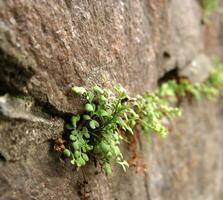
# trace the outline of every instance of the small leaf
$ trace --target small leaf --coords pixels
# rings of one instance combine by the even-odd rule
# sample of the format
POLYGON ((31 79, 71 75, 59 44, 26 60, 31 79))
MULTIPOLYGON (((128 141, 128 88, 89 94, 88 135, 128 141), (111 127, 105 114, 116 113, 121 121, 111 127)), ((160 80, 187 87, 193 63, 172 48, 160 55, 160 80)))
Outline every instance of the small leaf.
POLYGON ((126 126, 127 126, 123 119, 119 118, 118 117, 117 122, 123 130, 126 130, 126 126))
POLYGON ((86 153, 87 152, 87 148, 86 147, 88 146, 83 146, 81 147, 83 152, 86 153))
POLYGON ((116 132, 113 136, 116 141, 119 141, 120 137, 118 133, 116 132))
POLYGON ((126 130, 130 132, 132 134, 134 134, 132 128, 131 128, 128 126, 126 126, 126 130))
POLYGON ((94 108, 92 104, 87 103, 85 106, 86 111, 90 112, 94 111, 94 108))
POLYGON ((92 101, 94 98, 94 93, 92 92, 88 92, 86 96, 86 98, 89 102, 93 102, 92 101))
POLYGON ((75 164, 75 160, 74 159, 70 161, 73 166, 75 164))
POLYGON ((104 92, 100 87, 96 85, 93 89, 94 91, 99 93, 101 94, 105 93, 104 92))
POLYGON ((92 118, 88 115, 83 115, 83 119, 86 120, 86 121, 91 119, 92 118))
POLYGON ((127 91, 120 85, 119 85, 115 87, 115 89, 118 93, 126 96, 127 95, 127 91))
POLYGON ((118 162, 122 167, 125 172, 126 172, 126 167, 129 167, 129 165, 125 160, 123 161, 118 162))
POLYGON ((75 151, 75 153, 74 153, 76 158, 78 158, 81 154, 81 152, 79 151, 75 151))
POLYGON ((104 142, 101 142, 100 144, 100 148, 101 148, 103 152, 107 153, 109 150, 109 145, 104 142))
POLYGON ((85 165, 86 162, 85 161, 82 157, 79 157, 76 162, 77 162, 77 166, 80 167, 84 165, 85 165))
POLYGON ((67 156, 68 157, 70 157, 71 153, 70 150, 66 149, 64 149, 63 154, 67 156))
POLYGON ((73 135, 71 135, 69 136, 70 140, 74 141, 78 138, 73 135))
POLYGON ((72 91, 79 95, 84 95, 82 94, 86 93, 86 89, 82 87, 74 86, 73 88, 72 86, 72 91))
POLYGON ((113 150, 115 155, 118 156, 122 156, 122 155, 118 146, 113 146, 113 150))
POLYGON ((76 128, 76 125, 79 120, 80 120, 80 116, 78 115, 76 116, 72 116, 71 118, 71 122, 74 128, 76 128))
POLYGON ((95 120, 91 120, 89 124, 92 129, 94 129, 98 127, 99 127, 99 123, 95 120))
POLYGON ((105 163, 103 167, 104 171, 105 171, 106 175, 108 175, 112 173, 111 165, 109 163, 105 163))
POLYGON ((94 147, 90 145, 89 145, 86 147, 87 151, 93 150, 94 147))
POLYGON ((88 129, 85 127, 83 127, 82 132, 86 138, 90 138, 90 134, 88 133, 88 129))
POLYGON ((85 161, 88 161, 89 159, 86 153, 85 155, 83 152, 82 156, 85 161))
POLYGON ((74 149, 79 149, 79 142, 77 141, 75 142, 73 142, 72 145, 74 149))
POLYGON ((100 98, 101 101, 106 102, 107 100, 105 96, 103 95, 101 95, 100 98))
POLYGON ((111 159, 112 157, 112 153, 110 152, 108 152, 106 156, 109 158, 107 159, 111 159))
POLYGON ((102 109, 101 109, 97 111, 99 116, 105 117, 103 116, 109 116, 109 113, 106 111, 102 109))
POLYGON ((75 127, 71 126, 73 125, 67 124, 65 126, 66 129, 71 130, 75 127))
POLYGON ((71 130, 71 134, 75 136, 77 136, 78 132, 77 130, 73 130, 72 132, 71 130))

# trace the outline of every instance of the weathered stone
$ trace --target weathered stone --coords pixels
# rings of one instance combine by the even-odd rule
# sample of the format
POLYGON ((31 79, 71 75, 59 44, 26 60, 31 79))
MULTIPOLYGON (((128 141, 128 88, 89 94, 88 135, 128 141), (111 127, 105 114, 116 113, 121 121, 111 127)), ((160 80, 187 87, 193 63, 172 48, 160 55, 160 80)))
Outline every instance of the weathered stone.
POLYGON ((170 125, 170 135, 164 140, 154 135, 152 144, 148 145, 145 139, 141 138, 142 144, 142 148, 139 155, 143 155, 147 168, 145 173, 141 172, 137 173, 134 171, 128 170, 126 174, 119 172, 121 175, 114 175, 113 181, 114 193, 115 199, 120 199, 124 200, 133 199, 149 199, 164 200, 169 199, 180 200, 199 199, 197 200, 208 199, 221 199, 223 194, 221 188, 223 181, 223 177, 221 176, 223 160, 221 155, 223 150, 222 141, 223 143, 222 133, 223 123, 222 125, 223 113, 223 108, 204 100, 205 101, 195 101, 190 104, 186 101, 182 103, 183 116, 170 125))
POLYGON ((179 68, 183 68, 188 65, 189 62, 192 61, 203 48, 202 37, 202 28, 200 22, 202 17, 201 13, 201 9, 197 1, 191 0, 187 0, 183 2, 183 4, 181 0, 173 0, 169 2, 169 6, 168 11, 169 15, 167 16, 169 21, 168 26, 166 26, 164 31, 168 37, 165 41, 164 45, 163 54, 163 61, 162 65, 163 72, 168 71, 174 68, 174 67, 179 68))
POLYGON ((71 84, 92 86, 96 83, 109 86, 120 83, 131 91, 141 92, 154 86, 158 76, 157 64, 162 75, 164 71, 172 69, 176 66, 183 67, 195 56, 202 46, 199 22, 200 16, 198 4, 192 0, 188 0, 184 4, 179 0, 168 2, 162 0, 156 1, 93 1, 43 1, 39 2, 19 0, 15 2, 11 0, 1 2, 0 20, 0 46, 3 56, 1 56, 1 78, 6 86, 6 91, 15 90, 25 92, 44 102, 48 102, 57 109, 64 112, 74 112, 77 108, 73 106, 76 102, 70 92, 71 84), (161 57, 164 52, 164 63, 161 57))
POLYGON ((13 119, 17 119, 30 121, 35 122, 41 122, 47 124, 51 124, 51 121, 44 118, 40 116, 36 116, 33 112, 32 109, 34 106, 34 102, 32 99, 32 98, 19 96, 15 97, 10 96, 10 95, 7 94, 3 96, 0 96, 0 114, 7 118, 13 119))
MULTIPOLYGON (((204 25, 204 32, 205 30, 204 38, 205 50, 208 55, 212 57, 215 56, 219 56, 217 57, 223 58, 223 22, 222 13, 218 12, 213 12, 210 16, 207 23, 205 24, 204 25)), ((223 0, 218 1, 220 2, 221 8, 223 5, 223 0)))
POLYGON ((184 68, 179 70, 179 75, 182 76, 188 77, 192 83, 199 83, 205 81, 208 77, 209 76, 212 65, 209 58, 205 55, 203 54, 199 54, 198 56, 193 59, 189 65, 184 68))
MULTIPOLYGON (((103 174, 91 162, 81 170, 77 171, 66 161, 60 159, 60 154, 53 151, 52 140, 62 136, 64 125, 63 118, 80 110, 81 106, 80 102, 70 91, 71 85, 80 85, 90 87, 96 83, 108 87, 120 83, 133 94, 154 88, 159 78, 169 71, 176 68, 185 72, 192 61, 198 59, 203 49, 203 40, 201 20, 201 11, 198 1, 192 0, 181 1, 177 0, 125 0, 93 0, 89 1, 69 0, 60 1, 46 0, 39 1, 29 0, 0 0, 0 94, 11 94, 0 97, 0 200, 19 199, 127 199, 171 199, 175 200, 188 199, 222 199, 222 160, 221 155, 223 142, 221 138, 222 122, 222 109, 217 108, 214 103, 206 102, 194 102, 190 104, 185 102, 183 106, 185 115, 172 125, 173 129, 170 136, 167 140, 161 140, 154 136, 152 145, 146 144, 145 138, 141 135, 138 140, 138 153, 144 157, 144 163, 148 168, 146 172, 140 172, 136 173, 134 168, 130 168, 127 173, 123 173, 120 168, 116 167, 111 177, 107 177, 103 174), (14 97, 23 95, 31 97, 31 101, 14 97)), ((127 159, 129 154, 128 148, 123 147, 124 154, 127 159)), ((192 79, 201 80, 200 73, 192 79)))
MULTIPOLYGON (((73 96, 70 93, 70 88, 72 84, 89 86, 97 83, 108 85, 120 83, 132 90, 137 89, 138 77, 145 83, 140 86, 141 91, 151 86, 151 82, 155 80, 147 76, 156 77, 155 62, 155 54, 152 45, 152 34, 147 14, 144 14, 144 8, 147 8, 146 2, 142 2, 142 4, 138 1, 125 3, 121 1, 82 1, 43 1, 39 2, 29 1, 9 1, 1 3, 1 10, 0 14, 2 27, 0 31, 2 47, 4 52, 9 47, 15 52, 19 52, 15 58, 23 60, 22 64, 27 65, 25 58, 28 58, 34 62, 32 69, 35 73, 30 80, 25 86, 26 92, 43 101, 48 101, 59 110, 66 112, 71 112, 75 111, 73 96)), ((25 73, 26 66, 21 66, 21 73, 25 73)), ((4 73, 4 79, 8 78, 7 73, 4 73)), ((152 4, 158 9, 159 5, 152 4)), ((13 83, 13 76, 9 81, 13 83)), ((164 9, 161 7, 159 13, 164 9)))
POLYGON ((183 102, 182 106, 183 112, 183 117, 178 119, 175 123, 172 124, 172 131, 166 141, 162 141, 158 138, 154 138, 153 145, 151 146, 150 153, 148 157, 149 169, 149 183, 151 199, 175 199, 179 200, 192 199, 196 199, 200 200, 205 199, 221 199, 223 194, 221 189, 223 181, 223 177, 221 176, 223 163, 222 154, 223 148, 222 144, 223 140, 222 135, 223 123, 222 125, 223 115, 223 109, 222 104, 214 105, 216 104, 204 100, 202 101, 195 101, 190 104, 187 102, 183 102))

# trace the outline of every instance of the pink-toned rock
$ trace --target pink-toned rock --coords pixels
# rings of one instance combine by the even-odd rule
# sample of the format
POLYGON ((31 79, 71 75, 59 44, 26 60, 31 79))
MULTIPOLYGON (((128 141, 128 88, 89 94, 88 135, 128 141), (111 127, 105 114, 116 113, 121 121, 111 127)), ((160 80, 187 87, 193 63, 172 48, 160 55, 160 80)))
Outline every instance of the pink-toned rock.
MULTIPOLYGON (((41 199, 100 199, 107 200, 114 199, 127 200, 132 199, 142 200, 149 199, 161 200, 222 199, 222 171, 223 161, 221 156, 223 143, 222 138, 222 108, 218 108, 217 104, 206 101, 202 102, 183 103, 184 114, 182 118, 173 123, 171 133, 167 140, 162 140, 154 136, 152 144, 147 144, 144 137, 140 136, 138 142, 138 151, 144 158, 144 163, 147 167, 147 171, 136 173, 134 168, 130 168, 126 174, 116 167, 111 177, 107 177, 99 172, 92 162, 82 169, 76 172, 68 162, 62 162, 59 158, 59 154, 53 151, 54 140, 62 135, 64 127, 64 120, 69 114, 78 112, 81 108, 81 102, 69 91, 72 85, 90 86, 97 84, 108 87, 121 83, 126 88, 133 94, 141 93, 154 88, 160 78, 167 72, 174 69, 186 70, 190 63, 199 56, 203 49, 204 44, 201 20, 201 10, 197 0, 174 0, 170 1, 164 0, 90 0, 60 0, 56 1, 50 0, 0 0, 0 157, 0 200, 41 199)), ((128 156, 129 152, 127 147, 123 146, 124 156, 128 156)))

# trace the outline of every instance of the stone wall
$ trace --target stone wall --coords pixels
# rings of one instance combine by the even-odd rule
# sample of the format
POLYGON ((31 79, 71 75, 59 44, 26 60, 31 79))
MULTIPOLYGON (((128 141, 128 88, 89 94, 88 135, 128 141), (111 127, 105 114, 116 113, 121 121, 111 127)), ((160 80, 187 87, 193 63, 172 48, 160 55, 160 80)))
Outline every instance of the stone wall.
MULTIPOLYGON (((216 28, 210 32, 207 26, 201 25, 202 18, 200 4, 195 0, 87 0, 42 0, 38 1, 30 0, 0 0, 0 158, 0 200, 23 199, 118 199, 122 200, 137 199, 163 200, 222 199, 223 175, 223 160, 221 156, 223 149, 222 129, 223 109, 219 103, 206 101, 188 103, 186 101, 181 104, 185 114, 172 124, 172 131, 166 141, 154 136, 152 144, 148 145, 141 135, 138 140, 138 152, 143 156, 147 171, 142 171, 131 168, 125 174, 117 167, 111 177, 106 177, 95 168, 94 163, 90 163, 80 171, 75 171, 70 164, 61 161, 58 154, 53 151, 54 140, 62 135, 64 128, 64 120, 69 114, 78 112, 81 108, 81 103, 71 94, 70 89, 72 85, 79 85, 89 87, 96 83, 103 86, 111 87, 119 82, 133 94, 153 89, 160 78, 170 71, 176 69, 181 73, 190 68, 193 61, 207 65, 208 59, 203 52, 210 54, 223 47, 215 34, 220 34, 221 18, 213 23, 216 28)), ((204 79, 207 75, 203 69, 198 67, 197 80, 204 79)), ((128 156, 128 148, 123 145, 123 149, 128 156)))

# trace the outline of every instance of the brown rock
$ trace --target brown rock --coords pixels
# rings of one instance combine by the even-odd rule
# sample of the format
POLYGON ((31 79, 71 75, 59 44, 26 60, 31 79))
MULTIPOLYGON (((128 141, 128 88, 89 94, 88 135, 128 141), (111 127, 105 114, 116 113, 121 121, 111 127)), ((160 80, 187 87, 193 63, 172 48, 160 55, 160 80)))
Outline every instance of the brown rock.
MULTIPOLYGON (((222 113, 218 113, 218 109, 214 103, 202 102, 184 103, 185 115, 173 124, 173 131, 168 139, 163 141, 154 136, 152 144, 148 145, 142 135, 138 141, 138 151, 144 158, 144 162, 148 168, 146 172, 135 173, 135 169, 129 169, 126 174, 116 167, 111 177, 106 177, 91 163, 78 172, 66 161, 61 161, 59 153, 53 151, 54 140, 62 136, 64 125, 64 119, 71 113, 75 113, 81 109, 81 102, 69 91, 72 85, 90 86, 97 84, 108 87, 121 83, 125 87, 133 94, 140 93, 154 88, 159 78, 166 72, 175 68, 184 69, 198 56, 203 49, 203 41, 201 19, 201 11, 197 1, 163 0, 116 0, 93 0, 89 1, 69 0, 60 1, 46 0, 39 1, 29 0, 0 0, 0 95, 0 162, 0 200, 18 199, 122 199, 169 199, 173 200, 190 199, 222 199, 222 144, 221 134, 222 126, 222 113)), ((127 148, 123 146, 123 151, 128 155, 127 148)))

